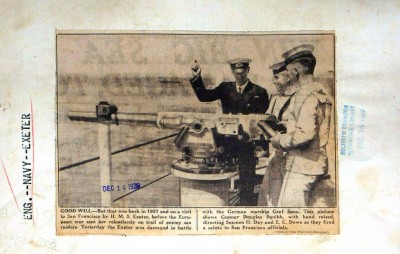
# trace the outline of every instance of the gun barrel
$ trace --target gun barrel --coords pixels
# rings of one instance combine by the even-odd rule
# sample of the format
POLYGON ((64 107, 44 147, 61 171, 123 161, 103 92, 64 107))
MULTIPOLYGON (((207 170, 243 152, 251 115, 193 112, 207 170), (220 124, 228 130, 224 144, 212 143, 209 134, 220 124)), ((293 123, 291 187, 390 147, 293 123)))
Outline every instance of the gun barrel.
MULTIPOLYGON (((201 129, 202 124, 207 124, 210 126, 217 127, 220 134, 229 135, 239 135, 238 127, 239 125, 243 126, 244 131, 251 134, 252 138, 259 136, 256 123, 260 120, 265 119, 265 115, 243 115, 239 116, 235 115, 218 115, 210 113, 171 112, 145 113, 117 112, 116 114, 112 114, 109 119, 106 120, 107 123, 113 124, 117 123, 117 117, 119 124, 124 125, 151 126, 157 127, 161 129, 179 129, 185 126, 191 126, 201 129)), ((99 122, 99 119, 94 111, 71 111, 68 115, 69 119, 75 121, 99 122)), ((260 126, 263 130, 268 129, 267 133, 270 136, 274 136, 275 132, 268 126, 260 126)), ((101 119, 101 123, 105 119, 101 119)))
MULTIPOLYGON (((159 114, 153 113, 130 113, 118 112, 116 117, 118 118, 118 124, 129 125, 152 126, 157 126, 157 115, 159 114)), ((69 119, 75 121, 98 122, 98 119, 95 111, 72 111, 68 113, 69 119)), ((115 115, 109 122, 112 123, 116 123, 115 115)))

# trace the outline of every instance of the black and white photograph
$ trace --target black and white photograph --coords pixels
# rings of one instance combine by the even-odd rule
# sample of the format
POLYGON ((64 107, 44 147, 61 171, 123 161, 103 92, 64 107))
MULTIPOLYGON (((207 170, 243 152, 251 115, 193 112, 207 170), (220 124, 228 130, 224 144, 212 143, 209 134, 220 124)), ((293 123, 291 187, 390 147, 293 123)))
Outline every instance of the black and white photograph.
POLYGON ((335 34, 327 32, 275 34, 261 33, 148 33, 57 33, 57 136, 58 170, 58 206, 63 207, 305 207, 337 207, 336 141, 335 136, 335 34))

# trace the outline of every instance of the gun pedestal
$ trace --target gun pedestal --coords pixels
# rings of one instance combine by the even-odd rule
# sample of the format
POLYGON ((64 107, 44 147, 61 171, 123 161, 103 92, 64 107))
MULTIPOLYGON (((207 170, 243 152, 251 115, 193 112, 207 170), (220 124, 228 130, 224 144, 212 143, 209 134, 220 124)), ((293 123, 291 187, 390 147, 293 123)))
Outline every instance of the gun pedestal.
POLYGON ((180 206, 187 207, 209 207, 229 206, 230 193, 229 191, 232 178, 239 174, 237 171, 221 173, 207 174, 202 174, 182 171, 185 167, 189 167, 187 163, 181 160, 177 160, 172 164, 171 173, 179 178, 180 184, 180 206))

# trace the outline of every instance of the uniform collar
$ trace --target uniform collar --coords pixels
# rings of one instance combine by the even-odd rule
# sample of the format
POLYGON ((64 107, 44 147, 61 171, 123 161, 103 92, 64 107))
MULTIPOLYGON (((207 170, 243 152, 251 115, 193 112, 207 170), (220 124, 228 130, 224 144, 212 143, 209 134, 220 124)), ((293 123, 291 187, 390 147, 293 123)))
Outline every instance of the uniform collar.
POLYGON ((274 96, 279 97, 289 97, 293 95, 295 93, 300 89, 299 87, 293 84, 289 86, 288 86, 284 93, 281 96, 279 93, 273 94, 274 96))
POLYGON ((291 84, 293 85, 288 86, 286 90, 283 94, 283 96, 287 97, 292 95, 299 90, 299 87, 297 85, 291 84))
POLYGON ((239 93, 239 86, 241 89, 241 93, 242 95, 245 89, 249 83, 249 79, 244 85, 240 86, 235 82, 236 87, 236 91, 239 93))
POLYGON ((314 80, 315 81, 304 83, 302 84, 300 88, 299 86, 298 93, 301 94, 308 94, 314 92, 320 93, 323 94, 327 94, 326 90, 321 83, 317 82, 314 80))
POLYGON ((307 87, 316 82, 315 81, 315 80, 313 75, 309 74, 307 75, 306 75, 303 79, 298 82, 298 86, 302 88, 305 87, 307 87))

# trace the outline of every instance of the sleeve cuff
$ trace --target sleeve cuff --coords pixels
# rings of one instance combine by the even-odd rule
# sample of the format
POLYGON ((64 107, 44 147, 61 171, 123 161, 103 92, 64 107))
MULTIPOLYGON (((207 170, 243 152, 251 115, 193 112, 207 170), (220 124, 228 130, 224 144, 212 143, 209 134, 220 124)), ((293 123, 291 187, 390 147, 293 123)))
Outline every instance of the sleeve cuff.
POLYGON ((291 138, 292 140, 291 136, 290 136, 286 134, 282 134, 278 133, 277 135, 279 135, 279 142, 281 146, 281 147, 285 148, 289 148, 291 145, 291 138))
POLYGON ((190 80, 190 84, 191 82, 192 84, 196 82, 201 76, 202 75, 198 75, 194 77, 190 80))

